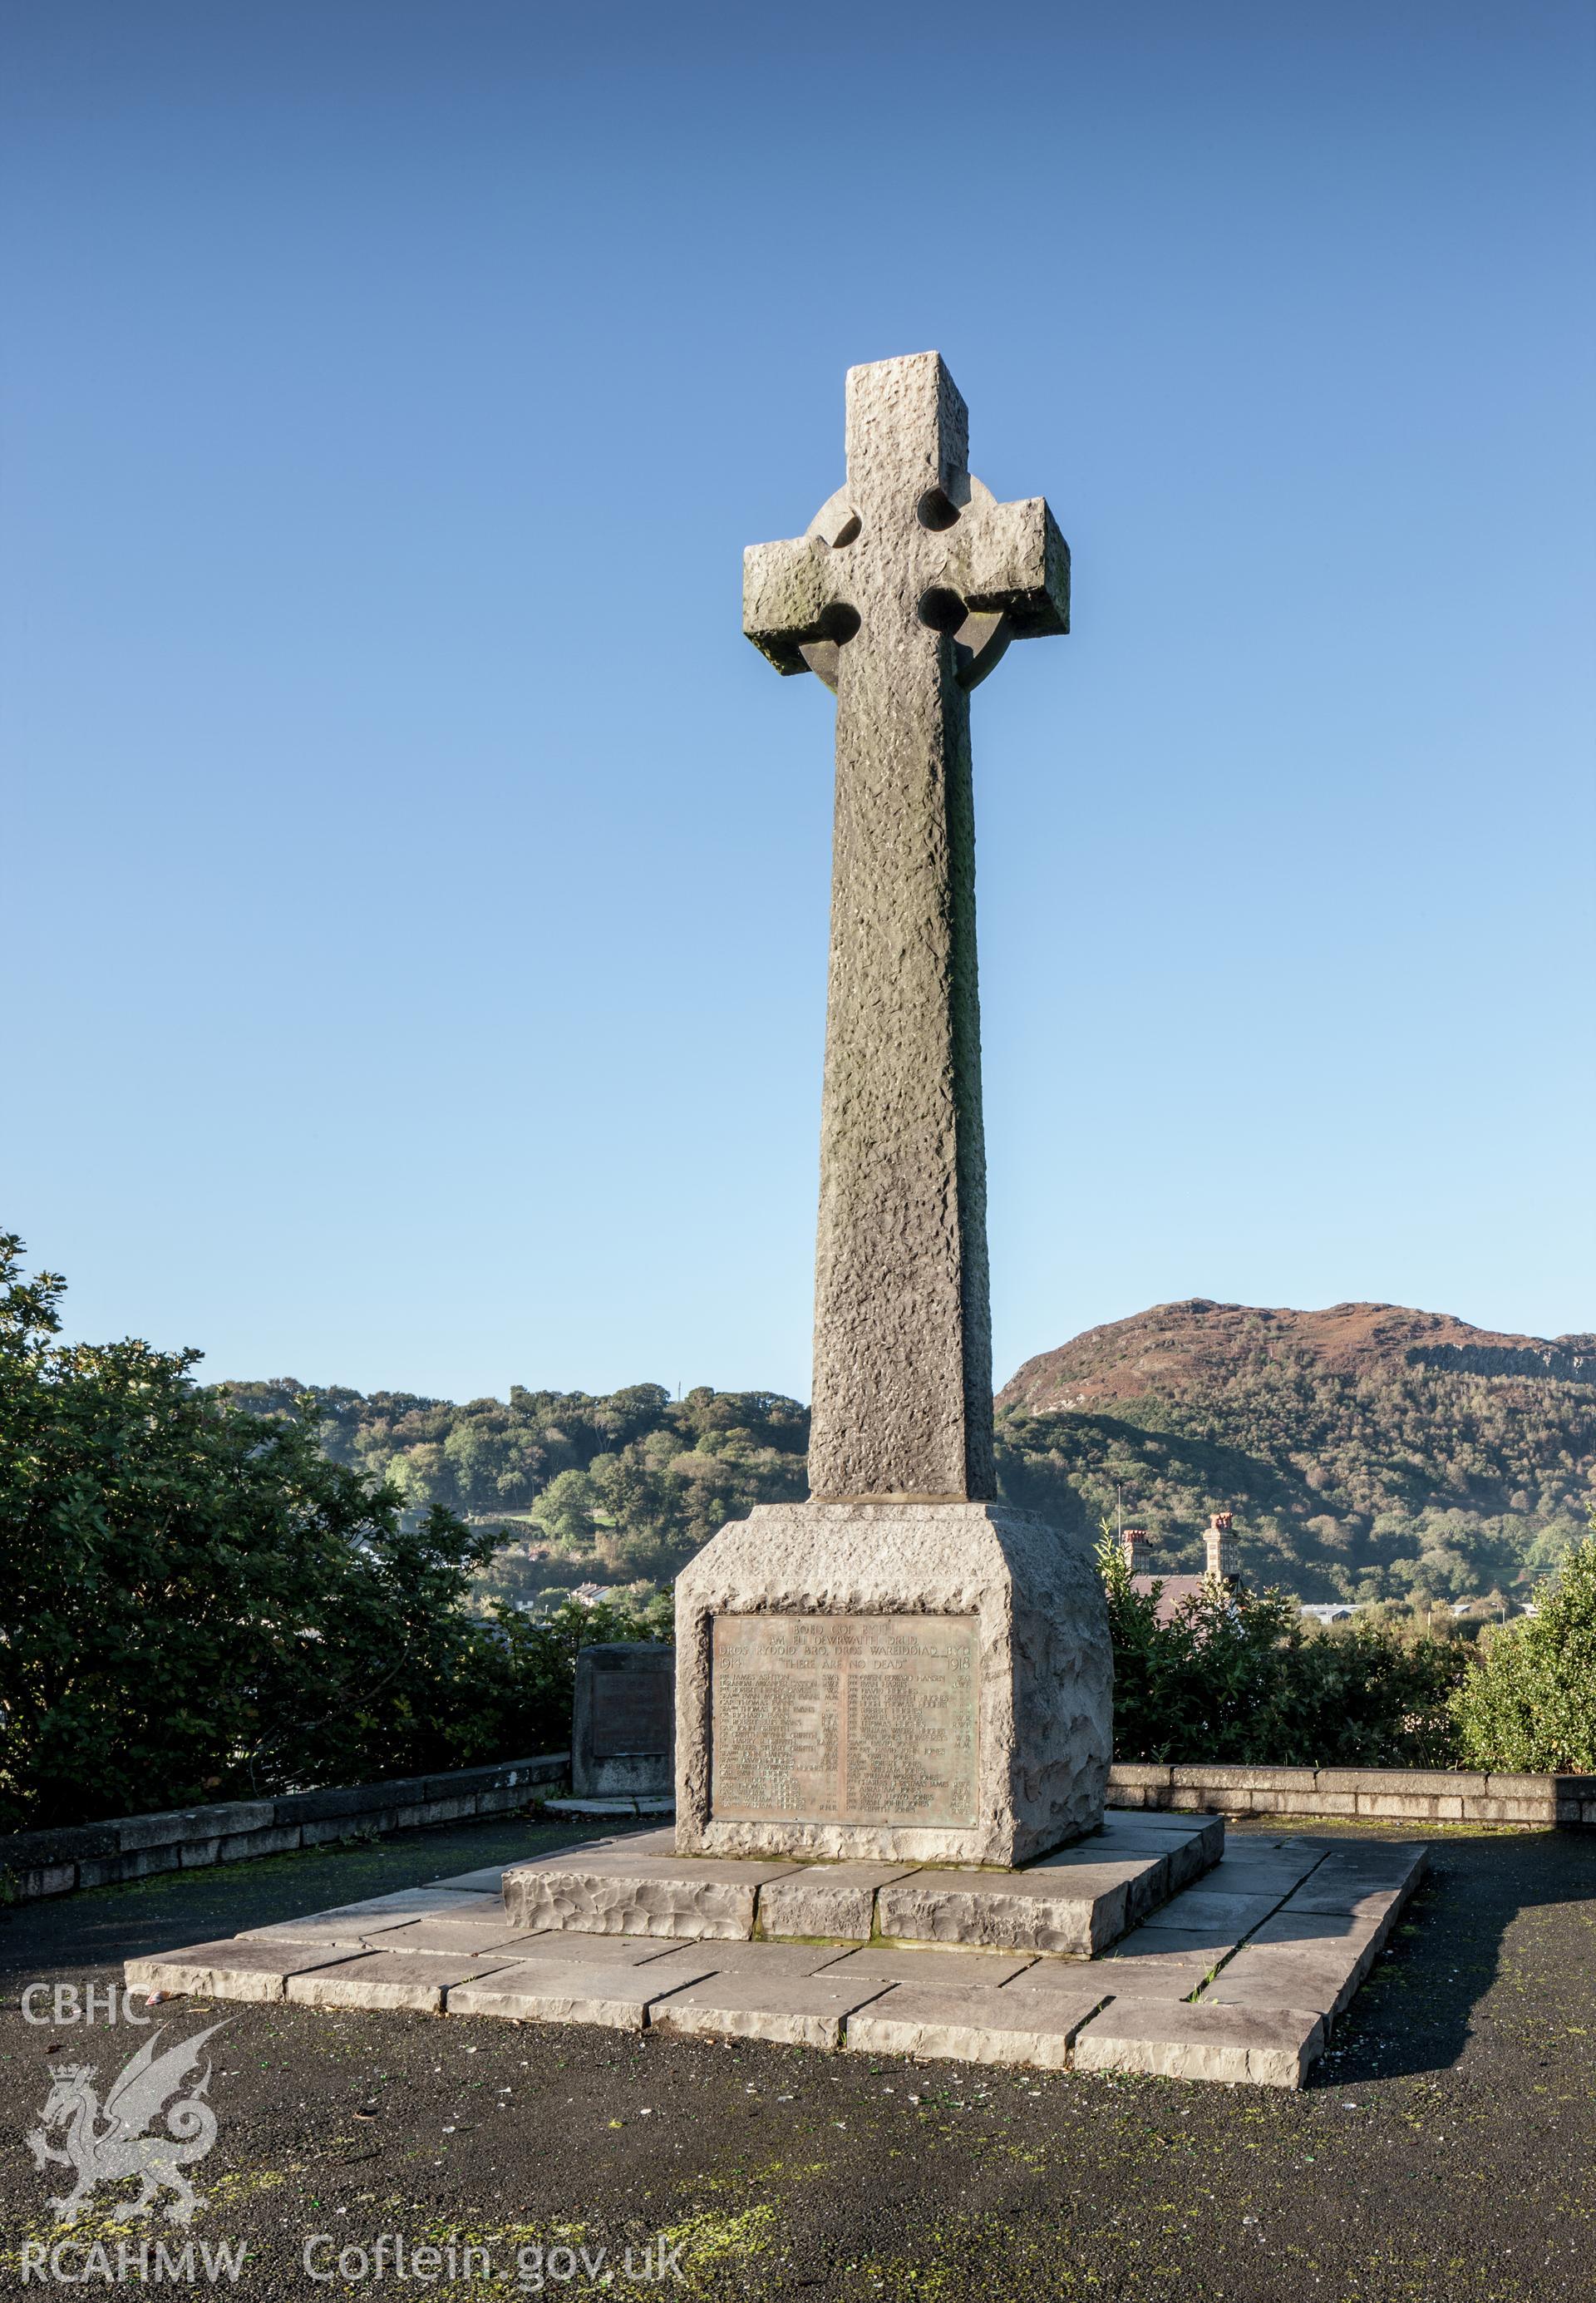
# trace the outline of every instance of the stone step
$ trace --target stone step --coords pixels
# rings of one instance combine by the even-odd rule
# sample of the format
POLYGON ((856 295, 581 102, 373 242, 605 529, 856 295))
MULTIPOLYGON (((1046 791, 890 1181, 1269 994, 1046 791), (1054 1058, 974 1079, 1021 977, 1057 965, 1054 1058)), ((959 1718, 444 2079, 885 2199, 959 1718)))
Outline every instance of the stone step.
POLYGON ((525 2021, 590 2023, 613 2029, 641 2030, 649 2021, 657 2002, 699 1981, 698 1973, 679 1968, 663 1978, 657 1975, 657 1961, 634 1967, 610 1962, 547 1961, 522 1963, 449 1989, 446 2005, 450 2015, 476 2015, 525 2021))
POLYGON ((1142 1999, 1113 1999, 1079 2029, 1073 2045, 1073 2066, 1079 2071, 1141 2072, 1177 2078, 1299 2088, 1323 2046, 1324 2022, 1317 2011, 1302 2008, 1168 2004, 1142 1999))
POLYGON ((247 1934, 127 1961, 129 1985, 210 1998, 554 2021, 1041 2068, 1145 2071, 1192 2079, 1298 2087, 1392 1928, 1425 1865, 1424 1849, 1362 1843, 1337 1846, 1335 1869, 1314 1849, 1301 1882, 1281 1900, 1273 1893, 1300 1862, 1300 1851, 1249 1842, 1253 1869, 1278 1865, 1268 1889, 1254 1894, 1186 1890, 1092 1961, 1037 1948, 903 1941, 877 1931, 867 1943, 681 1934, 683 1878, 699 1902, 685 1915, 695 1924, 759 1920, 766 1894, 808 1895, 815 1874, 831 1875, 837 1894, 869 1893, 878 1921, 889 1897, 913 1885, 933 1919, 977 1921, 1001 1933, 1054 1926, 1060 1905, 1087 1911, 1105 1869, 1122 1896, 1124 1860, 1040 1864, 1017 1873, 637 1856, 611 1841, 526 1867, 551 1905, 590 1896, 603 1933, 558 1920, 539 1932, 510 1928, 498 1897, 461 1887, 402 1891, 247 1934), (617 1926, 626 1897, 648 1903, 641 1928, 617 1926), (878 1885, 856 1875, 884 1868, 895 1875, 878 1885))
POLYGON ((1105 2004, 1105 1990, 1081 1982, 1073 1989, 1023 1992, 1012 1988, 987 1991, 895 1984, 846 2020, 844 2045, 851 2051, 981 2063, 1058 2069, 1068 2068, 1071 2050, 1082 2026, 1105 2004))
POLYGON ((513 1928, 667 1936, 686 1940, 813 1937, 846 1944, 885 1938, 1090 1958, 1221 1860, 1224 1844, 1222 1818, 1167 1815, 1144 1829, 1144 1818, 1110 1813, 1103 1829, 1021 1869, 934 1868, 853 1860, 815 1863, 676 1855, 659 1849, 660 1834, 596 1840, 504 1871, 505 1915, 513 1928))
POLYGON ((651 2004, 648 2028, 668 2036, 749 2038, 835 2052, 842 2045, 844 2022, 865 2003, 878 1999, 893 1987, 861 1978, 851 1983, 832 1982, 827 1974, 806 1978, 741 1972, 714 1974, 651 2004))

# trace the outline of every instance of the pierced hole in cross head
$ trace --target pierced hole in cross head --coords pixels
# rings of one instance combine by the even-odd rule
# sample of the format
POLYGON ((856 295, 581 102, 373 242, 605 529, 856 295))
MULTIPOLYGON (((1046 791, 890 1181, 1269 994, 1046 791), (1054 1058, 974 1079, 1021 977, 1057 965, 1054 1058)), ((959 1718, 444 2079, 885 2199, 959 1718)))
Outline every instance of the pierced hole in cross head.
POLYGON ((958 509, 941 487, 934 487, 922 494, 916 505, 916 516, 922 527, 937 533, 951 527, 960 517, 958 509))
POLYGON ((968 612, 965 604, 956 593, 942 587, 931 587, 920 595, 917 612, 922 624, 937 632, 950 635, 957 631, 964 622, 968 612))
POLYGON ((852 606, 838 602, 827 609, 822 619, 822 629, 825 637, 839 645, 844 644, 856 636, 861 628, 861 616, 852 606))

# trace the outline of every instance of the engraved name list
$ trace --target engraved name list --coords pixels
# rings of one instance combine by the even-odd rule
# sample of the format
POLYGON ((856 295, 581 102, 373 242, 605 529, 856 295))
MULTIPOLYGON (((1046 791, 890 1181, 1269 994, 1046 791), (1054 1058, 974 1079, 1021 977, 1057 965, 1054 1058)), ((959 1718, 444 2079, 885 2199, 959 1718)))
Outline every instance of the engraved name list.
POLYGON ((974 1616, 838 1615, 718 1615, 712 1625, 711 1816, 727 1820, 969 1826, 977 1820, 978 1624, 974 1616))

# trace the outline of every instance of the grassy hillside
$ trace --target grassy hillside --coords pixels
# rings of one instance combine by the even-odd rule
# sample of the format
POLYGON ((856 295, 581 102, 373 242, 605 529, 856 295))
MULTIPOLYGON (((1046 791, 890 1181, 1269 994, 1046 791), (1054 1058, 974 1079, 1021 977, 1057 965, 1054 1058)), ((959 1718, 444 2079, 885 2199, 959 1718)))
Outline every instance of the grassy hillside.
MULTIPOLYGON (((1025 1364, 998 1396, 1002 1492, 1063 1523, 1090 1529, 1117 1508, 1152 1531, 1154 1572, 1200 1566, 1199 1535, 1212 1510, 1231 1509, 1248 1574, 1313 1599, 1455 1599, 1525 1590, 1583 1526, 1596 1480, 1596 1337, 1541 1339, 1483 1332, 1440 1315, 1363 1303, 1312 1314, 1189 1300, 1093 1330, 1025 1364)), ((462 1405, 407 1395, 305 1389, 289 1379, 226 1387, 246 1406, 308 1417, 329 1455, 393 1481, 416 1507, 435 1501, 508 1529, 491 1588, 519 1599, 559 1584, 667 1581, 719 1525, 760 1503, 802 1497, 808 1411, 777 1394, 693 1391, 678 1402, 658 1385, 640 1384, 605 1396, 524 1390, 462 1405)))

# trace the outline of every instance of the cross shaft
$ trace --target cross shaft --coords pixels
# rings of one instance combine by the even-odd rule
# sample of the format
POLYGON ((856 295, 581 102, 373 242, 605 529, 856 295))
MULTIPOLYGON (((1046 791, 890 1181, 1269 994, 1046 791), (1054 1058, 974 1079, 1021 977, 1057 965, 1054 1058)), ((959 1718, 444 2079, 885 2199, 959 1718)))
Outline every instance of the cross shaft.
POLYGON ((974 843, 969 694, 1012 639, 1068 631, 1069 551, 1042 499, 1000 505, 968 470, 968 411, 938 354, 929 353, 855 367, 847 376, 846 481, 801 539, 749 548, 744 563, 744 631, 782 673, 815 671, 837 694, 836 813, 817 1265, 811 1490, 817 1499, 987 1500, 994 1495, 990 1328, 975 928, 974 843))

